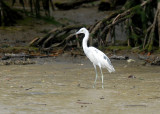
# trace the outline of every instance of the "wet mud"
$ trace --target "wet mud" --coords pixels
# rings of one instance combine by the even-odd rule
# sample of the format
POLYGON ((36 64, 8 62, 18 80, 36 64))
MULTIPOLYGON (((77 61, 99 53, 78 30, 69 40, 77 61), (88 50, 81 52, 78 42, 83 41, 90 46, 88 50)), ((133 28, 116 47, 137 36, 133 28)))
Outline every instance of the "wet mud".
POLYGON ((31 114, 35 113, 40 114, 45 114, 43 113, 52 114, 83 114, 138 114, 155 114, 160 113, 160 68, 157 66, 143 66, 139 64, 141 62, 127 63, 127 61, 111 60, 117 72, 111 74, 105 69, 103 69, 104 77, 104 89, 101 88, 101 84, 100 71, 96 87, 92 88, 94 82, 95 74, 94 69, 92 65, 88 59, 84 58, 69 58, 59 57, 57 58, 50 58, 36 59, 36 64, 26 65, 12 65, 0 66, 1 71, 0 74, 0 109, 1 113, 10 114, 24 113, 31 114))

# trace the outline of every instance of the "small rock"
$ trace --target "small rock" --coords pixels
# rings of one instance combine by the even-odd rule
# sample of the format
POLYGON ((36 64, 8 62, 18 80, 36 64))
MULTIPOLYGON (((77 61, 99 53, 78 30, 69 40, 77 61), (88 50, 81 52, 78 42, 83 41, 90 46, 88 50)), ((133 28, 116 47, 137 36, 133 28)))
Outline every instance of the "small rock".
POLYGON ((100 99, 102 99, 100 100, 104 99, 103 95, 100 99))
POLYGON ((129 63, 134 62, 136 61, 132 59, 128 59, 127 62, 129 63))
POLYGON ((129 75, 128 78, 132 78, 132 79, 137 77, 133 76, 135 75, 129 75))
POLYGON ((7 56, 6 56, 4 56, 0 59, 3 60, 7 60, 11 58, 7 56))

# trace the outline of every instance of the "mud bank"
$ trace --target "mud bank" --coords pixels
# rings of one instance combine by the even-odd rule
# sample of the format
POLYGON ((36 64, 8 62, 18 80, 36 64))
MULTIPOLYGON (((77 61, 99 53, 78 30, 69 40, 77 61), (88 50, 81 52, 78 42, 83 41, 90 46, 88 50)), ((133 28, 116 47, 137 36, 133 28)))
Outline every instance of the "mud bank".
POLYGON ((160 84, 160 72, 159 67, 155 66, 142 66, 137 62, 130 64, 125 61, 112 60, 114 67, 115 65, 116 73, 109 74, 107 70, 103 68, 104 76, 104 89, 101 88, 101 80, 100 75, 98 78, 96 88, 92 88, 95 76, 94 68, 88 59, 82 58, 69 58, 59 57, 57 58, 46 58, 37 60, 36 64, 30 65, 18 65, 0 66, 1 71, 0 74, 0 79, 1 83, 0 90, 0 107, 1 113, 9 114, 12 113, 33 113, 42 114, 46 113, 71 114, 79 114, 83 113, 88 114, 98 114, 96 113, 103 114, 140 114, 144 113, 147 114, 154 113, 152 114, 160 113, 160 84), (134 75, 134 78, 129 78, 130 75, 134 75))

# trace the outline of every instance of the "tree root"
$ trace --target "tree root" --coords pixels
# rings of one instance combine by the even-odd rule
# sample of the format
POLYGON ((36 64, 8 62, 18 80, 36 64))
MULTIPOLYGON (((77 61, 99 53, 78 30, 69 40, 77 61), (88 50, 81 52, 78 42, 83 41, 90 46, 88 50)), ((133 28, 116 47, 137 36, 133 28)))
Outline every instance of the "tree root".
MULTIPOLYGON (((129 19, 133 19, 132 18, 135 14, 135 9, 137 8, 136 6, 126 10, 123 7, 121 10, 113 12, 112 14, 99 21, 92 25, 88 26, 87 27, 90 33, 90 45, 93 45, 93 39, 97 40, 100 47, 103 42, 106 46, 106 43, 109 37, 110 34, 111 38, 114 37, 115 26, 120 23, 124 22, 129 19)), ((37 38, 33 40, 30 44, 34 46, 38 47, 42 50, 47 51, 52 50, 56 47, 62 46, 63 47, 62 50, 69 46, 75 46, 79 48, 80 46, 81 38, 79 41, 78 37, 77 39, 74 33, 79 29, 82 27, 84 27, 84 25, 72 25, 61 28, 58 28, 54 29, 51 31, 45 36, 41 38, 37 38)), ((157 20, 156 18, 158 14, 158 11, 155 16, 155 19, 152 25, 147 29, 147 33, 144 39, 143 47, 147 46, 146 45, 146 42, 152 41, 153 43, 153 39, 151 33, 153 33, 155 29, 156 20, 157 20)), ((132 32, 137 31, 142 34, 141 31, 143 31, 139 28, 134 27, 134 29, 131 25, 132 31, 132 32)), ((143 7, 151 1, 149 0, 145 1, 141 4, 137 6, 143 7)), ((113 38, 112 43, 114 43, 115 39, 114 40, 113 38)), ((79 37, 81 37, 80 35, 79 37)))

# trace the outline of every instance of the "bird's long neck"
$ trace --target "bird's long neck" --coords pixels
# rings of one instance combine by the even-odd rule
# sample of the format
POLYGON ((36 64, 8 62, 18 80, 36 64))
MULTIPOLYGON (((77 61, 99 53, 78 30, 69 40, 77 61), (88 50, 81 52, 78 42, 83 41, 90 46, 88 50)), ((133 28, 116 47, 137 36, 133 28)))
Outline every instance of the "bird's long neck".
POLYGON ((89 38, 89 32, 87 30, 85 33, 85 36, 84 36, 82 44, 83 48, 84 51, 88 49, 87 42, 89 38))

